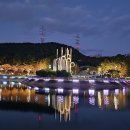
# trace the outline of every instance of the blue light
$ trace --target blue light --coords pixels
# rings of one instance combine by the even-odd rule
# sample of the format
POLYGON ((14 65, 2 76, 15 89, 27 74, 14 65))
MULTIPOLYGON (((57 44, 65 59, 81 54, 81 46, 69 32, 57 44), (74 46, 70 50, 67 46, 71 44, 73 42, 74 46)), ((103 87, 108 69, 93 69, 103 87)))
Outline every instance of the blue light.
POLYGON ((3 85, 7 85, 7 82, 5 81, 4 80, 3 85))
POLYGON ((4 79, 7 79, 7 76, 3 76, 4 79))
POLYGON ((110 81, 108 80, 103 80, 104 83, 110 83, 110 81))
POLYGON ((49 78, 45 79, 43 79, 47 82, 51 79, 49 78))
POLYGON ((57 79, 58 82, 64 82, 64 79, 57 79))
POLYGON ((45 90, 45 93, 49 93, 50 89, 48 88, 43 89, 45 90))
POLYGON ((93 89, 89 89, 89 95, 92 96, 95 94, 95 90, 93 89))
POLYGON ((57 89, 58 93, 63 93, 64 90, 61 88, 59 88, 57 89))
POLYGON ((108 96, 109 92, 109 90, 103 90, 103 94, 106 96, 108 96))
POLYGON ((95 80, 91 79, 89 79, 89 83, 91 84, 95 83, 95 80))
POLYGON ((115 89, 115 95, 119 95, 119 89, 115 89))
POLYGON ((78 94, 79 93, 79 89, 73 89, 72 92, 73 90, 73 94, 78 94))
POLYGON ((79 81, 80 80, 76 79, 71 80, 75 83, 79 83, 79 81))

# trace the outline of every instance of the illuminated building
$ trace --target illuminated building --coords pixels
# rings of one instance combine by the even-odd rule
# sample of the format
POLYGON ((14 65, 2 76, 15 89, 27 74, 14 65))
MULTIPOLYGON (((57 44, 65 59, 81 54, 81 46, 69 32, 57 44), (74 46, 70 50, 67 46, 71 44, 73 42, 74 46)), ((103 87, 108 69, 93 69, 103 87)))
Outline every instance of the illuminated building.
POLYGON ((72 67, 76 66, 75 65, 74 61, 73 63, 72 60, 72 49, 68 49, 68 47, 65 51, 65 53, 63 48, 62 46, 61 50, 61 54, 59 57, 59 52, 57 48, 57 54, 56 59, 53 60, 53 71, 57 71, 60 70, 58 71, 65 70, 70 73, 72 73, 72 67))

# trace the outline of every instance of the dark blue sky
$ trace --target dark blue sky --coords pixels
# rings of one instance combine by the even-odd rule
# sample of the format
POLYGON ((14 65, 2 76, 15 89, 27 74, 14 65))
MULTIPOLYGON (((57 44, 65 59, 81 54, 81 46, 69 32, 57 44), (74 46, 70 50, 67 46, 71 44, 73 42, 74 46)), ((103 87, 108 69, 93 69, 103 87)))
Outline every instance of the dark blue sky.
POLYGON ((39 42, 40 38, 39 34, 40 26, 43 25, 46 29, 46 35, 45 42, 52 41, 65 43, 69 45, 75 46, 75 35, 80 32, 81 51, 87 54, 93 54, 93 55, 98 53, 102 50, 103 55, 114 55, 120 53, 124 54, 126 53, 130 53, 130 0, 0 0, 0 42, 39 42))

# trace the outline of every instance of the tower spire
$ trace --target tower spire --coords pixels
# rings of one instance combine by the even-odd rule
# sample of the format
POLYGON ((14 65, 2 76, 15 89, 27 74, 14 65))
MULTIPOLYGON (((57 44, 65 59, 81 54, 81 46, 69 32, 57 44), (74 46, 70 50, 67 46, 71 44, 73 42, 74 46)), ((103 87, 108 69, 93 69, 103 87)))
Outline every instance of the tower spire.
POLYGON ((56 58, 58 58, 58 48, 57 51, 56 58))

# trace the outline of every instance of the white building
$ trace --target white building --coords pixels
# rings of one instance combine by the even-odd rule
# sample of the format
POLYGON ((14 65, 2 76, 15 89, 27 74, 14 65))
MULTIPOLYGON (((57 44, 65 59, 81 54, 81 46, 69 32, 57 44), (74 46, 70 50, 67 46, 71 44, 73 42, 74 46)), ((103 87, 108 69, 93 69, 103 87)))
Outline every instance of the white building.
POLYGON ((72 60, 72 48, 68 49, 67 47, 64 51, 63 46, 61 49, 61 53, 59 56, 59 52, 57 48, 57 54, 56 59, 53 60, 53 71, 57 71, 60 70, 58 71, 65 70, 70 73, 72 73, 72 67, 76 66, 75 65, 74 61, 73 63, 72 60))

